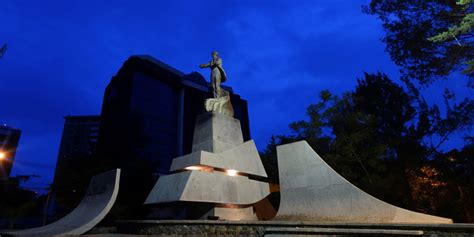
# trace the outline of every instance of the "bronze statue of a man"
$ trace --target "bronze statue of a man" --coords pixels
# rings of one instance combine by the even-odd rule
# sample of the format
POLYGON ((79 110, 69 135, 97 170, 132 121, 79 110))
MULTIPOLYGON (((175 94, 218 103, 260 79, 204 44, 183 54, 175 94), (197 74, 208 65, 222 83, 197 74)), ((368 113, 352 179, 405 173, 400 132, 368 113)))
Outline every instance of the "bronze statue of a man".
POLYGON ((212 85, 214 98, 218 98, 222 96, 223 96, 222 90, 220 86, 221 83, 226 81, 227 79, 226 73, 222 67, 222 59, 218 56, 218 52, 214 51, 212 53, 212 61, 206 64, 200 64, 200 68, 211 68, 211 83, 212 85))

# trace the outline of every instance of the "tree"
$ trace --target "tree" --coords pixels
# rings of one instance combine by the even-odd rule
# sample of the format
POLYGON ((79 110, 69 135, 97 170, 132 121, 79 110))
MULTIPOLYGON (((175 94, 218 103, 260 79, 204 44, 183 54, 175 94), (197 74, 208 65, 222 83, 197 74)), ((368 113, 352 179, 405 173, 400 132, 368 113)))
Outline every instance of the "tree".
POLYGON ((0 218, 4 218, 8 219, 9 223, 8 228, 14 228, 16 223, 19 218, 31 215, 41 202, 37 198, 35 192, 29 190, 23 189, 20 185, 24 182, 35 176, 20 176, 14 177, 4 180, 0 180, 0 218))
MULTIPOLYGON (((430 41, 437 43, 441 43, 455 40, 458 45, 462 47, 462 44, 458 38, 465 39, 472 39, 473 35, 472 32, 472 28, 474 28, 474 13, 470 13, 466 14, 462 20, 459 25, 456 25, 450 28, 446 31, 439 34, 433 37, 429 38, 430 41)), ((474 76, 474 58, 466 62, 467 66, 463 72, 468 75, 474 76)), ((464 7, 466 9, 470 8, 471 0, 460 0, 457 4, 464 7)))
MULTIPOLYGON (((354 91, 347 92, 340 96, 333 95, 328 91, 322 91, 317 102, 307 107, 307 119, 290 123, 292 134, 273 136, 267 147, 262 153, 262 160, 272 181, 278 177, 275 146, 299 140, 305 140, 339 173, 354 184, 372 195, 396 205, 428 213, 452 217, 459 221, 471 220, 468 213, 473 211, 472 205, 465 201, 474 194, 474 180, 467 175, 472 174, 472 159, 467 158, 472 152, 472 148, 464 148, 459 152, 446 153, 440 147, 454 130, 467 128, 472 125, 472 117, 450 113, 445 117, 440 116, 438 106, 429 106, 416 91, 410 91, 390 80, 386 75, 381 73, 371 74, 365 73, 364 78, 358 79, 358 83, 354 91), (445 160, 455 155, 460 162, 443 165, 441 161, 445 160), (461 178, 452 177, 457 172, 467 173, 461 178), (433 136, 440 137, 439 141, 434 142, 433 136), (462 185, 462 180, 469 182, 462 185)), ((455 111, 472 110, 470 103, 455 104, 455 111)), ((452 107, 451 98, 448 92, 445 96, 448 104, 452 107)))
MULTIPOLYGON (((457 37, 464 38, 471 38, 473 37, 471 33, 472 29, 474 26, 474 13, 466 13, 460 23, 437 35, 433 37, 429 38, 430 41, 439 43, 454 40, 459 44, 461 44, 457 37)), ((463 7, 467 10, 470 6, 470 0, 462 0, 456 3, 463 7)))
POLYGON ((390 81, 385 74, 366 74, 364 79, 359 79, 357 89, 353 92, 347 92, 340 97, 333 95, 328 91, 321 91, 319 103, 308 106, 307 113, 308 119, 290 123, 292 134, 287 136, 276 136, 263 153, 262 157, 274 156, 274 146, 297 140, 305 140, 320 154, 324 157, 326 161, 345 177, 363 189, 377 196, 399 203, 409 203, 402 196, 403 190, 407 189, 407 182, 399 179, 394 174, 392 189, 397 182, 400 195, 393 195, 382 178, 389 172, 404 172, 394 166, 387 166, 387 162, 398 159, 397 149, 403 145, 401 141, 408 132, 404 125, 414 118, 414 109, 411 105, 412 99, 402 88, 390 81))
POLYGON ((400 66, 404 76, 417 81, 425 87, 439 78, 445 78, 453 72, 463 71, 469 77, 469 86, 474 87, 474 72, 472 66, 474 55, 474 45, 472 28, 473 20, 472 12, 473 8, 469 1, 463 0, 458 4, 453 0, 448 1, 440 0, 413 1, 397 0, 389 1, 383 0, 372 0, 370 4, 364 8, 365 12, 376 16, 382 21, 386 34, 382 41, 386 43, 386 49, 390 54, 393 61, 400 66))

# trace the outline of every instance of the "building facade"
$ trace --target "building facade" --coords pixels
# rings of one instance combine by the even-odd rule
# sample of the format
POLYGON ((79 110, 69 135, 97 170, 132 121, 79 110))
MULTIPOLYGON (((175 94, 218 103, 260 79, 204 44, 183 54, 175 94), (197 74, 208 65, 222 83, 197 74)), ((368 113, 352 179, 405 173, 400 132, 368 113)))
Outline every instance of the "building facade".
POLYGON ((62 135, 60 145, 57 162, 54 183, 57 183, 57 179, 63 179, 62 168, 65 164, 72 160, 85 159, 95 155, 96 152, 99 134, 100 119, 100 115, 89 115, 85 116, 64 116, 65 121, 62 135))
POLYGON ((12 128, 5 125, 0 125, 0 179, 8 179, 10 176, 15 157, 16 152, 18 148, 19 141, 21 134, 21 130, 12 128))
POLYGON ((64 116, 65 122, 62 135, 58 157, 58 160, 67 159, 70 157, 77 156, 95 154, 98 141, 100 121, 100 115, 89 115, 87 116, 64 116))

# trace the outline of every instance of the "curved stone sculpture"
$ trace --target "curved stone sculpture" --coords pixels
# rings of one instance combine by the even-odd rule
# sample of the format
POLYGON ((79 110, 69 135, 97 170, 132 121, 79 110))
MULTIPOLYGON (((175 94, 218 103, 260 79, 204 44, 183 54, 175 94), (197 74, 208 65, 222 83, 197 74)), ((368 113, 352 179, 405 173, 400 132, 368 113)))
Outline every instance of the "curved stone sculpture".
POLYGON ((350 183, 336 172, 304 141, 301 141, 277 147, 278 165, 279 169, 281 200, 279 209, 275 220, 286 220, 336 222, 381 223, 452 223, 451 219, 419 213, 397 207, 382 201, 366 193, 350 183))
POLYGON ((120 169, 117 169, 102 173, 93 177, 90 183, 85 196, 77 207, 69 214, 57 221, 48 225, 41 227, 5 233, 8 235, 13 236, 55 236, 76 235, 80 235, 90 230, 102 220, 108 213, 111 209, 118 195, 120 176, 120 169))

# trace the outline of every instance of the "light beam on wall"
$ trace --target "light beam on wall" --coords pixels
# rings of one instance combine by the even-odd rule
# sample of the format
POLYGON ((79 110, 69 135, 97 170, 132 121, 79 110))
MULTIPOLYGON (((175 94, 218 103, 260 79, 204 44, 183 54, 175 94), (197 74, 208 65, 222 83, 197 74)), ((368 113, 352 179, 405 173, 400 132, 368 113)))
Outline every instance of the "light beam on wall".
POLYGON ((237 170, 229 169, 230 170, 226 170, 226 174, 230 176, 236 176, 238 172, 237 170))

